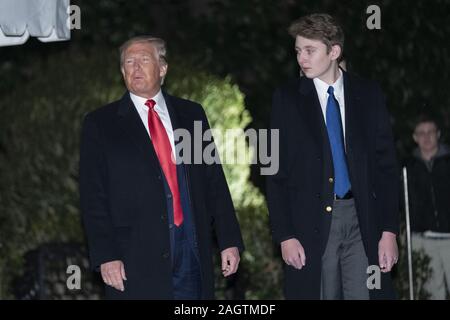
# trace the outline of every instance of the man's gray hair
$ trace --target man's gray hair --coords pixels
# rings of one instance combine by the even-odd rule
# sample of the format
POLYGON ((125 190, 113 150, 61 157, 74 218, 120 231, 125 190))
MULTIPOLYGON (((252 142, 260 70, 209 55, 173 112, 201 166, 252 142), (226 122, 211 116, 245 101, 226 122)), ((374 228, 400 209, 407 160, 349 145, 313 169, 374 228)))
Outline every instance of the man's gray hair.
POLYGON ((120 54, 120 65, 122 68, 124 61, 124 56, 125 52, 132 44, 139 43, 149 43, 155 47, 159 58, 159 62, 164 65, 167 65, 166 48, 166 43, 163 39, 151 36, 137 36, 128 40, 120 46, 119 50, 120 54))

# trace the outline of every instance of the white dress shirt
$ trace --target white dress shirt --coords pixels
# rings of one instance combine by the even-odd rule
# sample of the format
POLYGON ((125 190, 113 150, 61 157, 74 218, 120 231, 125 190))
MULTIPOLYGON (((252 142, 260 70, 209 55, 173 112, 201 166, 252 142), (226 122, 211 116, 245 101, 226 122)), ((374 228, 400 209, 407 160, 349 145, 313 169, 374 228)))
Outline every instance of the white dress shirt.
MULTIPOLYGON (((340 75, 336 81, 332 85, 334 89, 334 95, 337 100, 339 104, 340 111, 343 131, 343 136, 345 140, 345 106, 344 91, 344 87, 343 74, 341 70, 339 70, 340 75)), ((329 93, 328 95, 327 91, 330 85, 323 81, 318 78, 314 78, 313 80, 319 100, 323 115, 325 123, 326 125, 326 109, 329 93)))
MULTIPOLYGON (((161 120, 168 136, 171 146, 174 159, 176 159, 175 146, 174 139, 174 135, 170 117, 164 97, 161 90, 152 98, 156 103, 154 108, 161 120)), ((130 92, 130 97, 138 113, 147 132, 151 138, 148 125, 148 117, 149 107, 145 105, 145 104, 148 99, 138 96, 130 92)))

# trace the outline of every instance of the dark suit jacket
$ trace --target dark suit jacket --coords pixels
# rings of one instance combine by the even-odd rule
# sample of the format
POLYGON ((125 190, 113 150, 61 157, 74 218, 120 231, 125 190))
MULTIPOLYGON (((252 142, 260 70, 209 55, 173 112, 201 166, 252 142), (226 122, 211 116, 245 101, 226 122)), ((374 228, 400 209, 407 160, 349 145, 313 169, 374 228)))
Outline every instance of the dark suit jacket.
MULTIPOLYGON (((102 263, 114 260, 123 260, 127 279, 124 294, 107 286, 107 297, 141 299, 173 299, 168 215, 161 168, 149 136, 127 92, 121 99, 90 113, 85 117, 82 132, 80 159, 80 185, 81 207, 88 243, 92 268, 98 268, 102 263)), ((202 298, 213 298, 214 292, 212 254, 212 235, 214 229, 220 250, 235 246, 243 249, 240 231, 230 195, 222 169, 220 164, 207 165, 203 164, 185 164, 186 176, 193 209, 193 220, 197 237, 202 273, 202 298)), ((208 129, 209 125, 203 109, 199 104, 164 94, 165 99, 174 129, 181 128, 188 130, 193 136, 195 120, 202 122, 203 131, 208 129)))
MULTIPOLYGON (((328 238, 331 220, 331 214, 326 211, 326 206, 333 206, 333 181, 329 179, 334 177, 332 159, 326 128, 316 90, 312 80, 302 77, 280 88, 274 93, 271 120, 271 129, 280 129, 280 166, 277 174, 267 177, 267 197, 273 238, 278 243, 293 237, 297 238, 304 247, 306 256, 306 266, 300 271, 285 265, 285 293, 287 298, 300 299, 320 299, 320 286, 321 260, 328 238)), ((378 243, 384 230, 398 234, 398 175, 395 151, 389 118, 381 90, 375 83, 360 79, 344 73, 346 144, 347 158, 352 188, 355 199, 361 233, 370 265, 378 265, 378 243)), ((389 276, 382 276, 382 290, 371 290, 371 298, 390 297, 393 293, 389 276)))

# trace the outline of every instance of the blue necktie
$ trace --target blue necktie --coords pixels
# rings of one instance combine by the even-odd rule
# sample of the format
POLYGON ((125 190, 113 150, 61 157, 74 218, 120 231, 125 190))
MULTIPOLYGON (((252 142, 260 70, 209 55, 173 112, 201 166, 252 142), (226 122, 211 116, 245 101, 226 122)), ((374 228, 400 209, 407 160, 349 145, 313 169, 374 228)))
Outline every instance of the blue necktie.
POLYGON ((337 196, 342 197, 349 191, 351 186, 348 171, 344 148, 344 143, 342 127, 339 105, 334 96, 334 89, 331 85, 327 91, 329 95, 326 108, 326 123, 330 145, 331 147, 333 161, 335 178, 334 191, 337 196))

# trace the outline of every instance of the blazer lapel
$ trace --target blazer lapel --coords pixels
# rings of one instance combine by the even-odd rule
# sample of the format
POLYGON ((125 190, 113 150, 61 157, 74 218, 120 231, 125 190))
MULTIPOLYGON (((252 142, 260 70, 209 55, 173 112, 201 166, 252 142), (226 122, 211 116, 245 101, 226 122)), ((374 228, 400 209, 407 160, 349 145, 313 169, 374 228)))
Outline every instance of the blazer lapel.
MULTIPOLYGON (((168 109, 172 125, 174 132, 174 139, 175 137, 175 130, 180 129, 186 130, 190 133, 191 137, 191 144, 189 145, 191 157, 191 159, 187 159, 186 158, 187 162, 183 161, 184 166, 188 181, 188 186, 190 183, 189 179, 191 170, 190 166, 193 160, 195 150, 193 146, 196 142, 196 138, 198 138, 194 136, 194 118, 181 107, 172 97, 172 96, 163 91, 164 98, 168 109)), ((177 142, 175 139, 175 146, 177 149, 177 142)), ((178 155, 179 150, 176 154, 178 155)))
POLYGON ((179 115, 174 105, 170 95, 168 94, 164 91, 162 91, 168 110, 171 121, 172 127, 174 131, 177 129, 181 128, 181 124, 180 122, 179 115))
POLYGON ((123 130, 128 135, 152 168, 158 175, 161 171, 158 159, 152 143, 148 134, 134 105, 130 97, 128 91, 122 98, 118 110, 118 115, 120 119, 119 123, 123 130))
POLYGON ((362 101, 358 93, 359 92, 356 87, 358 84, 354 82, 346 72, 344 72, 344 85, 345 107, 345 121, 346 135, 345 139, 347 154, 351 155, 355 152, 354 148, 358 146, 357 142, 358 138, 363 132, 360 127, 361 120, 363 116, 360 114, 362 111, 361 105, 362 101))
POLYGON ((364 180, 366 173, 365 167, 360 164, 365 163, 367 157, 366 146, 364 142, 364 128, 361 126, 365 123, 362 105, 363 101, 358 93, 360 92, 360 88, 356 87, 360 85, 346 73, 344 73, 345 116, 346 138, 346 151, 349 171, 352 184, 352 189, 355 195, 360 189, 359 182, 364 180))
POLYGON ((299 111, 301 115, 301 118, 305 120, 304 122, 308 128, 307 131, 311 133, 314 143, 317 147, 317 151, 321 151, 324 141, 329 141, 326 139, 324 139, 324 132, 325 124, 318 97, 312 80, 302 77, 300 80, 299 90, 299 94, 297 106, 299 111))

